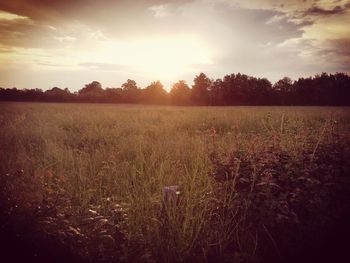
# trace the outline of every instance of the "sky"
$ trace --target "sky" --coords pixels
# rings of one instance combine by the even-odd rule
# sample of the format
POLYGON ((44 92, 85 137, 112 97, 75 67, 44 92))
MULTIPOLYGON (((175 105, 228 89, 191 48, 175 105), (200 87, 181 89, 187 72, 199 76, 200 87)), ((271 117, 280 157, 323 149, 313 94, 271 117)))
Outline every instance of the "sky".
POLYGON ((203 72, 213 79, 222 78, 226 75, 238 72, 257 77, 265 77, 274 82, 285 76, 295 79, 325 72, 331 73, 340 72, 350 73, 350 0, 344 0, 283 0, 162 0, 115 0, 59 0, 14 0, 0 2, 0 87, 39 88, 46 90, 55 86, 76 91, 96 79, 105 87, 119 87, 128 79, 134 79, 141 88, 156 80, 160 80, 168 90, 177 80, 184 79, 191 85, 195 75, 203 72))

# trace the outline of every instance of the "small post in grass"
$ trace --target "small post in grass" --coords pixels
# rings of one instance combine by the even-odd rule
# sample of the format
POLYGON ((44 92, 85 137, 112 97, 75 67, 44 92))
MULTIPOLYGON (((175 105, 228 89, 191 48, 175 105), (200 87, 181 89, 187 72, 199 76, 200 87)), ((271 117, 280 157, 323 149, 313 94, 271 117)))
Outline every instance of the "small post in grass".
POLYGON ((179 190, 179 186, 177 185, 172 185, 174 186, 169 186, 163 187, 163 205, 166 206, 175 206, 179 204, 179 197, 181 193, 179 190))

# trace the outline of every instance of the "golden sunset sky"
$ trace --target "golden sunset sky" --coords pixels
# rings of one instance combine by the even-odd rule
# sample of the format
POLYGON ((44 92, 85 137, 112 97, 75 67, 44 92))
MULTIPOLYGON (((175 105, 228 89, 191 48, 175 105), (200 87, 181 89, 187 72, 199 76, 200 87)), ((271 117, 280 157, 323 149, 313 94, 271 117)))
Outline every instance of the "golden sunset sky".
POLYGON ((266 77, 273 82, 284 76, 295 78, 312 75, 323 72, 350 72, 350 0, 314 1, 300 0, 284 1, 262 0, 249 1, 237 0, 170 0, 166 1, 152 0, 133 1, 93 0, 62 0, 58 1, 40 0, 1 0, 0 8, 0 87, 35 88, 47 89, 57 86, 75 91, 94 80, 100 81, 104 87, 118 87, 129 78, 135 80, 141 88, 158 79, 169 89, 172 83, 184 78, 190 85, 196 73, 203 72, 213 79, 221 78, 226 74, 239 72, 258 77, 266 77))

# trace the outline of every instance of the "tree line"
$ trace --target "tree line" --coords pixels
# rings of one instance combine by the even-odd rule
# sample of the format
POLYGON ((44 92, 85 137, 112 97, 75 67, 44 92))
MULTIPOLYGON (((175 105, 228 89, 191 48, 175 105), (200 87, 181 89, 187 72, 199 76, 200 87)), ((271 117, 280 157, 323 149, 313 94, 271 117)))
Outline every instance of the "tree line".
POLYGON ((144 88, 140 88, 134 80, 129 79, 119 88, 103 88, 100 82, 96 81, 86 84, 83 88, 76 92, 71 92, 68 88, 62 89, 57 87, 44 91, 40 89, 32 89, 0 88, 0 100, 7 101, 27 101, 50 102, 82 102, 115 103, 150 104, 169 105, 179 105, 184 106, 189 105, 212 106, 245 105, 330 105, 339 106, 350 105, 350 76, 345 73, 328 74, 324 73, 313 77, 303 78, 293 81, 287 77, 282 78, 273 85, 267 78, 258 78, 239 73, 227 75, 220 79, 213 80, 203 73, 201 73, 194 78, 194 83, 191 88, 183 79, 172 85, 170 92, 167 92, 160 81, 156 81, 144 88))

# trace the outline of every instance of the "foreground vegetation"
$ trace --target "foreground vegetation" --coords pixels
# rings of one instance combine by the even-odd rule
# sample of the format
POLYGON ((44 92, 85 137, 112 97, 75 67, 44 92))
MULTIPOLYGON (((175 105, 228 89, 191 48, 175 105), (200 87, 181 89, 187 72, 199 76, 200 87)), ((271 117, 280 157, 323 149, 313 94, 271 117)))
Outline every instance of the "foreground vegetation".
POLYGON ((331 254, 334 261, 342 252, 339 233, 346 234, 348 221, 350 185, 350 112, 348 108, 294 107, 235 107, 207 108, 65 104, 4 103, 0 106, 0 166, 1 224, 11 245, 20 243, 31 249, 21 251, 27 256, 48 260, 62 257, 76 261, 167 262, 290 262, 313 259, 317 255, 326 259, 331 254), (180 193, 175 203, 163 203, 163 186, 178 185, 180 193))

